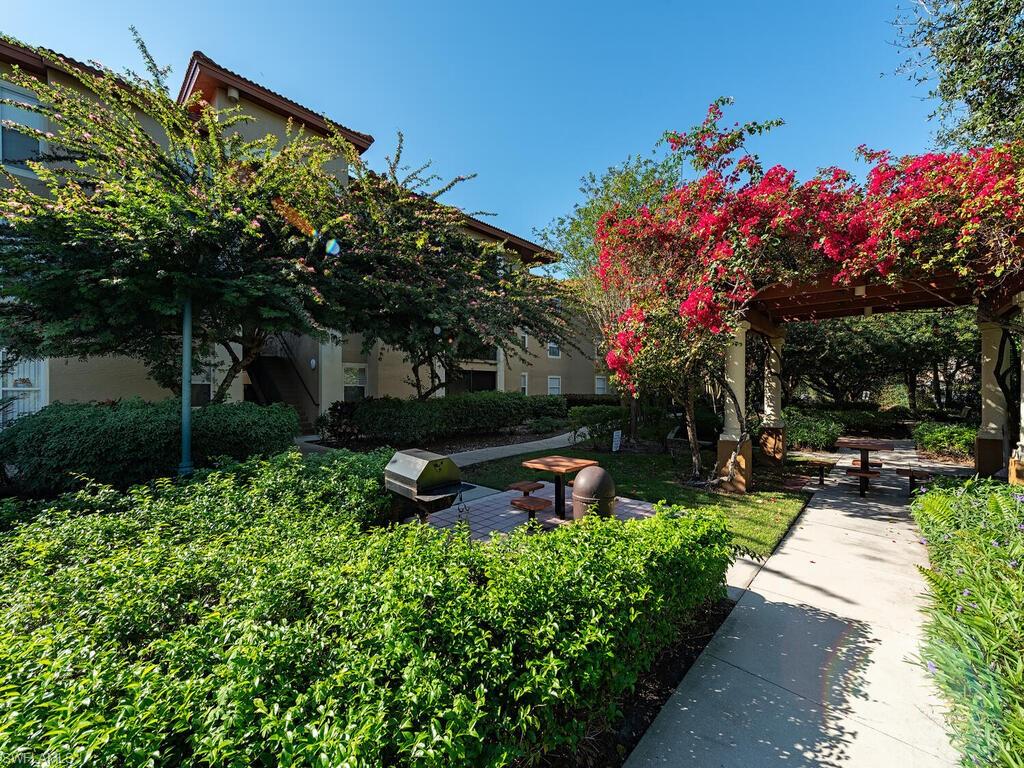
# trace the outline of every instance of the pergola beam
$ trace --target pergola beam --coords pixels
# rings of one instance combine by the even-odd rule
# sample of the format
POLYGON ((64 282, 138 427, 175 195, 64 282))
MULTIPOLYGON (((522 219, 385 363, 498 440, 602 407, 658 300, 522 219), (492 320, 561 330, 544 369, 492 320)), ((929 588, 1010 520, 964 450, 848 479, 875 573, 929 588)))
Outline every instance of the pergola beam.
POLYGON ((973 298, 970 292, 966 290, 949 291, 945 296, 938 296, 925 292, 906 293, 899 296, 892 295, 883 297, 859 297, 855 300, 839 301, 789 309, 779 309, 772 312, 773 317, 781 321, 807 320, 828 317, 856 316, 864 313, 866 309, 876 312, 964 306, 970 304, 973 298))
POLYGON ((748 308, 744 313, 744 319, 750 324, 750 328, 756 332, 760 333, 769 338, 776 338, 784 333, 780 327, 766 314, 755 308, 748 308))
POLYGON ((906 280, 893 284, 883 283, 855 286, 835 285, 830 274, 805 284, 777 284, 760 291, 751 304, 774 321, 818 318, 824 311, 833 317, 844 316, 833 312, 843 308, 847 316, 861 314, 867 306, 880 310, 882 305, 921 308, 929 304, 935 307, 964 305, 970 303, 972 296, 962 285, 960 278, 951 272, 926 279, 906 280))

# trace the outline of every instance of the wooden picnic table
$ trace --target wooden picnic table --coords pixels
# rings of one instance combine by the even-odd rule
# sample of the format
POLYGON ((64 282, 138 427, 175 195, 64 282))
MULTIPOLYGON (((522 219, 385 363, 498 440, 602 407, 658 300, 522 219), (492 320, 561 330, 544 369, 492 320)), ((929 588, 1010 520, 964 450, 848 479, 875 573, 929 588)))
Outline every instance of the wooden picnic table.
POLYGON ((576 472, 586 467, 598 465, 596 460, 569 457, 557 455, 553 455, 523 461, 521 465, 525 468, 553 473, 555 480, 555 513, 561 519, 565 519, 565 500, 564 491, 566 474, 576 472))
MULTIPOLYGON (((895 449, 894 441, 869 438, 841 437, 836 443, 836 447, 860 451, 859 473, 856 474, 860 479, 860 495, 864 496, 868 486, 868 480, 870 476, 878 477, 877 473, 871 473, 870 451, 891 451, 895 449)), ((856 471, 851 469, 848 474, 856 471)))

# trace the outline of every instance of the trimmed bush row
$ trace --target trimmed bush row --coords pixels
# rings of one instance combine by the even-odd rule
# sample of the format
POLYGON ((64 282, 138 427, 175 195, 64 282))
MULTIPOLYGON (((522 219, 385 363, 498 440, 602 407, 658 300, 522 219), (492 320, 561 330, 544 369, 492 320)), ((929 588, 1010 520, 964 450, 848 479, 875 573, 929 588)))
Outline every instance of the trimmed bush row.
POLYGON ((629 418, 629 409, 618 405, 591 405, 573 407, 569 409, 569 424, 574 434, 574 439, 578 439, 580 433, 585 430, 592 447, 597 450, 609 450, 611 446, 612 435, 615 430, 626 430, 629 418))
POLYGON ((791 406, 784 409, 783 418, 786 428, 787 445, 791 448, 818 450, 831 450, 844 430, 843 426, 839 421, 824 413, 806 411, 791 406))
POLYGON ((44 754, 101 765, 206 765, 497 766, 531 763, 555 750, 571 750, 615 720, 615 702, 673 639, 697 606, 724 595, 723 578, 733 554, 723 519, 664 507, 650 520, 628 522, 592 517, 541 536, 521 532, 481 546, 464 533, 415 524, 361 531, 365 489, 338 495, 330 456, 313 465, 290 456, 209 475, 195 482, 136 488, 124 494, 108 490, 80 492, 0 538, 0 742, 13 754, 44 754))
POLYGON ((918 449, 926 453, 953 459, 968 459, 974 455, 977 429, 963 425, 933 422, 922 422, 916 426, 913 432, 913 436, 918 449))
POLYGON ((961 484, 938 484, 915 500, 912 511, 928 545, 931 569, 922 569, 928 585, 923 662, 950 703, 949 723, 966 765, 991 765, 1020 768, 1024 754, 1024 670, 1021 659, 1024 637, 1024 493, 1005 484, 974 480, 961 484))
MULTIPOLYGON (((0 433, 0 460, 16 468, 14 482, 19 491, 30 495, 50 496, 82 486, 78 474, 121 488, 173 474, 180 460, 180 404, 174 400, 152 403, 136 399, 107 403, 55 403, 22 418, 0 433)), ((209 404, 193 412, 193 459, 197 467, 212 466, 221 456, 237 461, 256 455, 271 455, 288 449, 299 430, 299 419, 293 408, 283 405, 261 406, 251 403, 209 404)))
POLYGON ((435 398, 420 401, 394 398, 370 398, 355 402, 335 402, 318 422, 318 429, 324 438, 336 444, 349 445, 362 442, 397 445, 401 447, 440 440, 460 435, 491 433, 515 427, 534 419, 545 418, 566 419, 566 398, 559 396, 526 396, 516 392, 489 391, 435 398))

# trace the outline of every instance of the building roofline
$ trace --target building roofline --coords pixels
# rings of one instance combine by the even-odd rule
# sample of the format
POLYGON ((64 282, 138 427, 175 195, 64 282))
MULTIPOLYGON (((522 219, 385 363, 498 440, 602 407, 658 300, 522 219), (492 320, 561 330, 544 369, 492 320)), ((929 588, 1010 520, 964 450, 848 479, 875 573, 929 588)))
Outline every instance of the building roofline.
POLYGON ((552 263, 559 260, 558 254, 552 252, 528 240, 465 213, 466 224, 470 229, 478 233, 495 239, 504 241, 529 260, 541 263, 552 263))
MULTIPOLYGON (((46 69, 67 69, 73 67, 97 76, 104 76, 104 71, 94 66, 73 58, 65 54, 47 48, 31 46, 0 34, 0 60, 6 60, 37 75, 45 75, 46 69), (44 56, 41 51, 66 63, 68 67, 60 67, 52 60, 44 56)), ((114 73, 118 80, 123 82, 122 78, 114 73)))
MULTIPOLYGON (((201 75, 207 74, 225 87, 235 87, 250 100, 284 116, 294 118, 318 132, 327 134, 333 127, 362 153, 372 145, 374 138, 370 135, 353 130, 331 120, 292 100, 218 64, 201 51, 195 51, 192 55, 179 92, 178 99, 179 103, 183 102, 196 90, 201 75)), ((210 100, 213 95, 206 95, 210 100)))
MULTIPOLYGON (((273 111, 289 117, 294 117, 315 130, 325 133, 333 126, 362 153, 372 145, 374 138, 370 135, 344 127, 273 91, 218 64, 200 51, 194 51, 178 94, 178 103, 183 102, 193 93, 204 70, 219 83, 237 88, 252 100, 273 111)), ((75 67, 95 75, 104 74, 100 69, 49 49, 34 48, 0 35, 0 60, 7 60, 39 75, 45 75, 46 68, 56 68, 54 62, 44 57, 39 51, 44 51, 75 67)), ((528 261, 540 263, 552 263, 559 259, 558 255, 530 241, 475 217, 464 214, 469 229, 483 236, 503 241, 528 261)))

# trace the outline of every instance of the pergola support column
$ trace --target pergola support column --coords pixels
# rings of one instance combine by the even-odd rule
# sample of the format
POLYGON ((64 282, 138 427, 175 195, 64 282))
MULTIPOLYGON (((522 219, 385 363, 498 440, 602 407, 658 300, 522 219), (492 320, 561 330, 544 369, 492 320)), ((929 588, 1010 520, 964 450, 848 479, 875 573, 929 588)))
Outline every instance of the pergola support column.
POLYGON ((751 440, 744 438, 745 409, 746 335, 750 322, 741 321, 734 331, 734 339, 726 355, 725 376, 727 389, 724 395, 724 427, 718 443, 717 476, 722 479, 721 488, 735 492, 746 492, 751 485, 753 460, 751 440), (737 456, 730 480, 730 461, 735 451, 737 456))
POLYGON ((764 376, 764 422, 761 433, 760 446, 766 457, 780 465, 784 462, 786 454, 786 431, 782 416, 782 388, 781 384, 782 356, 785 333, 781 329, 775 334, 767 337, 768 347, 764 376))
MULTIPOLYGON (((1017 405, 1020 409, 1020 426, 1017 445, 1010 458, 1008 470, 1008 478, 1010 483, 1014 485, 1024 485, 1024 335, 1019 346, 1022 351, 1021 358, 1021 402, 1017 405)), ((1018 293, 1015 302, 1020 309, 1018 321, 1024 321, 1024 293, 1018 293)))
POLYGON ((1007 404, 1001 388, 998 383, 998 376, 1000 372, 996 370, 1003 330, 1001 324, 989 322, 978 322, 981 344, 981 423, 976 440, 975 453, 976 469, 979 475, 987 477, 994 475, 1002 469, 1004 458, 1004 444, 1008 427, 1007 404))

